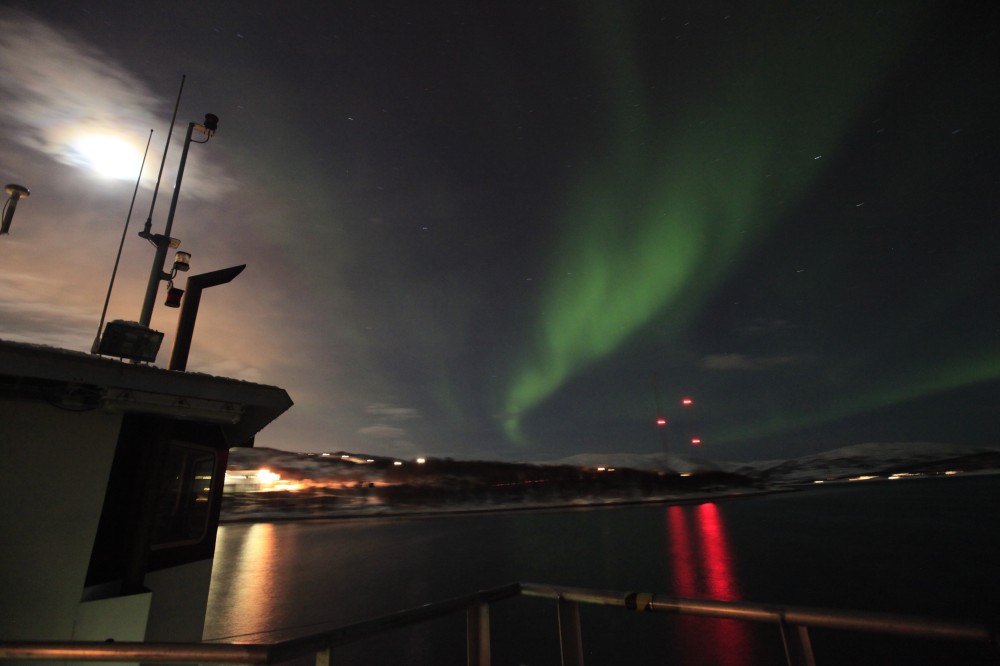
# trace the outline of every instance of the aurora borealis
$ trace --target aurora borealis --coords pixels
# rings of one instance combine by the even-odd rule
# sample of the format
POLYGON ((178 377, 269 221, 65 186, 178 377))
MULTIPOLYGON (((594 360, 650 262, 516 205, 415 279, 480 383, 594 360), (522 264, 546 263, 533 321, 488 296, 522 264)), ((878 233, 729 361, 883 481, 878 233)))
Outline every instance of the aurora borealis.
MULTIPOLYGON (((640 34, 639 17, 619 15, 606 22, 591 16, 587 24, 615 27, 611 39, 598 40, 594 61, 613 63, 602 86, 616 102, 604 114, 610 125, 606 157, 580 180, 579 191, 571 193, 563 218, 563 235, 546 285, 536 353, 526 361, 508 396, 508 413, 519 414, 557 390, 574 372, 616 351, 637 330, 668 308, 676 330, 687 326, 745 249, 784 213, 773 206, 776 198, 794 204, 822 168, 821 156, 835 154, 845 128, 877 76, 868 63, 894 60, 901 29, 888 15, 869 23, 846 44, 832 16, 820 31, 796 30, 806 16, 778 17, 782 24, 768 32, 751 30, 750 37, 733 48, 755 54, 731 69, 707 77, 711 84, 667 95, 672 105, 664 107, 663 99, 647 100, 641 82, 658 79, 655 73, 641 70, 658 67, 658 62, 631 63, 620 54, 641 51, 640 34), (831 71, 831 63, 842 63, 845 70, 836 82, 817 76, 817 72, 831 71)), ((671 343, 669 332, 661 341, 671 343)))
MULTIPOLYGON (((68 147, 67 131, 113 124, 131 140, 162 146, 179 75, 188 76, 181 117, 220 116, 219 136, 192 151, 175 229, 199 272, 247 262, 247 273, 204 306, 189 368, 281 385, 298 403, 258 444, 293 450, 537 460, 583 452, 659 450, 654 392, 662 392, 672 448, 695 434, 704 441, 700 454, 725 459, 780 457, 865 441, 950 441, 993 445, 1000 370, 997 242, 998 106, 1000 91, 998 12, 975 3, 796 3, 796 7, 642 2, 479 7, 450 3, 282 11, 260 1, 224 8, 181 2, 151 9, 104 0, 90 4, 7 2, 0 44, 3 178, 32 188, 0 250, 9 278, 0 288, 0 337, 89 350, 132 182, 97 177, 68 147), (681 395, 695 396, 692 410, 678 407, 681 395)), ((132 233, 110 317, 135 319, 149 255, 132 233)), ((168 335, 159 363, 166 364, 175 314, 158 304, 152 325, 168 335)), ((138 205, 144 218, 156 170, 147 167, 138 205)), ((172 176, 167 175, 154 220, 161 226, 172 176)))

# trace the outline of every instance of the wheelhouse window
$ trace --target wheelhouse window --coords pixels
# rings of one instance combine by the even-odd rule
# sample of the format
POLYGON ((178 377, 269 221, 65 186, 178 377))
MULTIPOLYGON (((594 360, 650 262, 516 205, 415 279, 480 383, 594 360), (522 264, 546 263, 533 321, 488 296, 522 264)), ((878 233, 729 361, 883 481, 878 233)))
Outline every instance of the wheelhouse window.
POLYGON ((144 414, 128 414, 123 422, 87 577, 87 586, 122 580, 123 589, 140 590, 146 573, 211 558, 214 551, 228 449, 218 425, 176 420, 144 414))
POLYGON ((211 448, 185 443, 171 443, 167 448, 162 470, 160 491, 157 498, 151 546, 154 550, 199 542, 209 529, 214 488, 213 474, 217 466, 217 452, 211 448))

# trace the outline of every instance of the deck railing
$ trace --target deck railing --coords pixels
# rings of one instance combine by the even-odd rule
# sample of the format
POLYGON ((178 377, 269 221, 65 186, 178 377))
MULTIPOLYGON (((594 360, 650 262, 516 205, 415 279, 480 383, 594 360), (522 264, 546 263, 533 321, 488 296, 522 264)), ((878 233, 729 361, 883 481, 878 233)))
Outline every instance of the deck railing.
POLYGON ((831 629, 919 638, 977 642, 1000 663, 996 632, 982 624, 903 615, 680 598, 648 593, 623 593, 527 583, 517 583, 413 608, 331 630, 270 644, 39 641, 0 642, 0 660, 36 660, 222 664, 276 664, 313 655, 317 666, 329 666, 333 649, 395 629, 437 618, 464 612, 467 620, 467 663, 471 666, 490 665, 490 605, 520 595, 555 600, 557 607, 562 666, 583 666, 584 657, 579 609, 581 604, 612 606, 635 612, 662 612, 774 624, 779 628, 788 666, 812 666, 816 664, 809 632, 811 628, 831 629))

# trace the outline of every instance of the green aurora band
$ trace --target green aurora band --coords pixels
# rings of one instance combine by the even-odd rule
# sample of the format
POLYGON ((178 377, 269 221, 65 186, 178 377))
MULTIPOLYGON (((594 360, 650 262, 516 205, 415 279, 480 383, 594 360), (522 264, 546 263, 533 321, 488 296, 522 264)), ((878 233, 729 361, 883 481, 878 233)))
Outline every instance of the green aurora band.
POLYGON ((788 409, 778 413, 770 413, 761 418, 721 429, 716 434, 715 440, 720 443, 748 438, 763 437, 825 423, 961 388, 997 380, 1000 375, 1000 352, 994 351, 985 355, 975 354, 963 359, 943 361, 898 373, 889 384, 873 386, 869 391, 862 391, 837 401, 813 400, 797 409, 788 409))
MULTIPOLYGON (((522 420, 575 375, 612 354, 653 319, 668 310, 672 324, 663 337, 676 336, 694 321, 704 304, 748 249, 804 196, 859 115, 873 90, 902 54, 908 38, 915 34, 915 20, 905 9, 877 15, 863 4, 825 16, 821 31, 802 30, 806 16, 762 17, 759 30, 747 30, 747 39, 704 57, 720 65, 693 84, 681 85, 685 98, 658 103, 647 97, 656 73, 643 70, 628 54, 642 51, 636 17, 623 14, 590 16, 580 23, 590 27, 596 78, 603 87, 607 132, 590 153, 601 157, 566 198, 561 236, 553 252, 538 311, 537 327, 529 349, 515 364, 503 407, 505 433, 512 442, 526 444, 522 420)), ((878 402, 907 398, 880 392, 878 402)), ((616 12, 613 6, 601 6, 601 12, 616 12)))

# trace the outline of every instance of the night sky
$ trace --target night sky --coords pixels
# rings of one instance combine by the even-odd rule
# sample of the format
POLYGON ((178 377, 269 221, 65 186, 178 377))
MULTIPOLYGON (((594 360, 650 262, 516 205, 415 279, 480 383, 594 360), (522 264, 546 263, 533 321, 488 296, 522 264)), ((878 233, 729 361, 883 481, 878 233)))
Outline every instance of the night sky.
MULTIPOLYGON (((218 114, 220 130, 206 145, 192 145, 172 233, 192 255, 191 275, 247 263, 235 282, 205 291, 187 370, 274 384, 287 389, 297 404, 257 438, 257 445, 309 452, 346 450, 407 457, 421 455, 532 461, 586 452, 654 453, 664 445, 654 420, 664 415, 669 450, 731 461, 786 457, 867 441, 932 441, 996 445, 1000 394, 1000 4, 978 2, 381 2, 37 2, 0 1, 0 181, 30 187, 0 245, 0 338, 90 350, 150 129, 154 131, 107 317, 137 321, 154 249, 136 235, 146 221, 181 76, 187 79, 153 217, 153 232, 163 232, 186 123, 218 114)), ((156 365, 167 366, 177 316, 160 294, 151 326, 167 334, 156 365)))

